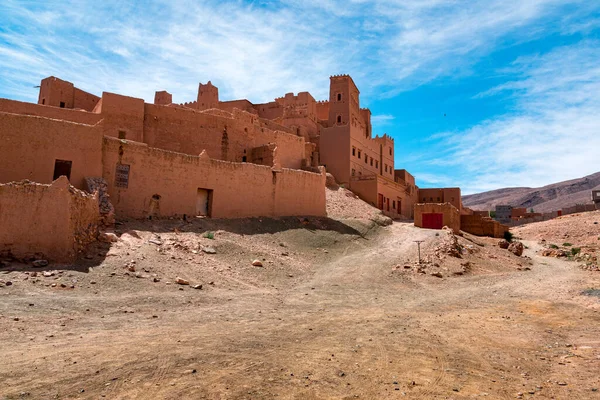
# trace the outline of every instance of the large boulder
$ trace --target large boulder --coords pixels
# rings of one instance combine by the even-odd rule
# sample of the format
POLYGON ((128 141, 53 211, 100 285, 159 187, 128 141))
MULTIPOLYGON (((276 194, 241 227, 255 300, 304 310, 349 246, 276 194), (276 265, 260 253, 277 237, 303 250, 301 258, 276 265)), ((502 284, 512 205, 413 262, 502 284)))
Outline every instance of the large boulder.
POLYGON ((521 256, 523 253, 524 249, 524 245, 520 242, 516 241, 518 242, 513 242, 509 244, 508 250, 517 256, 521 256))
POLYGON ((504 239, 499 241, 498 246, 503 249, 508 249, 510 245, 510 243, 506 240, 504 239))
POLYGON ((339 186, 336 181, 334 176, 330 173, 326 173, 326 187, 330 189, 336 190, 339 189, 339 186))

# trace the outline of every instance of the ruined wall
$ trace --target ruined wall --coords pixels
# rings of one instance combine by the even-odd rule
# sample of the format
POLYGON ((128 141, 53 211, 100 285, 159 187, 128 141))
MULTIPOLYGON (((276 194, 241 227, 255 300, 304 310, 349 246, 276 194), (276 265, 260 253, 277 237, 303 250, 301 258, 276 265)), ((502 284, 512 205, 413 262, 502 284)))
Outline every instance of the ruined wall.
POLYGON ((443 225, 452 229, 454 233, 459 234, 461 227, 461 218, 459 210, 450 203, 437 204, 435 203, 420 203, 414 205, 414 225, 423 228, 423 214, 430 213, 443 214, 443 225))
POLYGON ((471 215, 461 215, 460 219, 461 225, 461 230, 479 236, 487 236, 496 238, 500 238, 504 237, 504 233, 509 230, 508 226, 502 224, 488 217, 484 217, 477 214, 471 215))
POLYGON ((79 252, 95 239, 98 233, 99 211, 97 197, 85 193, 70 186, 66 178, 62 177, 48 185, 27 182, 0 184, 0 245, 0 253, 9 254, 18 259, 33 257, 45 258, 57 262, 74 262, 79 252))
POLYGON ((144 144, 119 141, 112 138, 104 138, 104 165, 102 177, 108 182, 110 198, 118 215, 137 218, 146 217, 158 209, 161 216, 183 215, 197 215, 198 189, 212 190, 212 218, 236 218, 254 216, 325 215, 325 175, 286 169, 275 173, 270 167, 244 163, 235 163, 213 160, 206 155, 193 156, 151 148, 144 144), (123 186, 123 178, 116 180, 117 163, 128 168, 127 187, 117 187, 118 182, 123 186), (152 199, 156 195, 160 196, 158 203, 152 199))
POLYGON ((100 111, 104 121, 104 135, 119 138, 141 142, 144 142, 144 100, 136 98, 105 92, 102 95, 100 111))
POLYGON ((283 167, 299 169, 305 157, 305 143, 304 139, 285 132, 275 131, 261 126, 257 116, 236 110, 233 115, 222 111, 217 115, 211 112, 199 112, 179 108, 158 106, 146 103, 145 108, 144 133, 145 143, 152 147, 194 155, 198 155, 205 149, 211 158, 229 161, 242 162, 249 149, 273 143, 277 144, 280 161, 283 167))
POLYGON ((83 189, 85 184, 84 178, 90 176, 100 176, 102 161, 102 132, 101 123, 94 126, 53 119, 31 116, 0 113, 0 183, 19 181, 26 179, 41 183, 52 183, 56 160, 72 161, 70 180, 75 187, 83 189))
POLYGON ((50 107, 42 105, 11 100, 0 98, 0 112, 10 113, 43 117, 63 120, 91 125, 94 125, 102 119, 101 115, 79 110, 68 109, 66 108, 50 107))

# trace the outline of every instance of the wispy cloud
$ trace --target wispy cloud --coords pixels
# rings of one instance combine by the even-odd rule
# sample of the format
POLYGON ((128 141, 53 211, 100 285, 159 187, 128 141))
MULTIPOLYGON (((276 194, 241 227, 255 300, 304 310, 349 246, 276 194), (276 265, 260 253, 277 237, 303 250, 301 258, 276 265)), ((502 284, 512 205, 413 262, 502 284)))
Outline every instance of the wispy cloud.
POLYGON ((376 1, 354 0, 285 0, 278 2, 210 0, 199 2, 189 0, 130 3, 113 0, 105 1, 66 0, 60 3, 5 0, 0 6, 3 22, 0 28, 0 95, 32 100, 36 95, 30 88, 44 76, 57 75, 95 93, 108 90, 152 100, 154 90, 166 89, 172 92, 177 102, 194 99, 198 81, 211 80, 218 85, 224 98, 248 98, 253 101, 267 101, 288 91, 310 90, 317 98, 327 98, 329 74, 351 73, 368 99, 396 93, 443 76, 469 73, 469 67, 503 40, 527 40, 539 34, 541 28, 555 30, 589 29, 589 21, 580 21, 579 15, 589 11, 591 2, 544 0, 509 2, 502 0, 472 1, 467 5, 439 0, 386 0, 376 1), (549 25, 549 20, 561 19, 565 8, 577 3, 579 11, 567 13, 572 23, 549 25))
POLYGON ((574 46, 556 48, 551 52, 528 58, 522 58, 515 61, 515 79, 488 91, 487 96, 505 92, 516 99, 515 113, 498 116, 443 139, 432 152, 437 156, 423 161, 432 165, 438 163, 455 172, 466 193, 488 190, 504 186, 540 186, 597 172, 600 168, 598 153, 600 146, 600 114, 597 109, 600 102, 600 67, 597 62, 600 57, 600 41, 587 41, 574 46))

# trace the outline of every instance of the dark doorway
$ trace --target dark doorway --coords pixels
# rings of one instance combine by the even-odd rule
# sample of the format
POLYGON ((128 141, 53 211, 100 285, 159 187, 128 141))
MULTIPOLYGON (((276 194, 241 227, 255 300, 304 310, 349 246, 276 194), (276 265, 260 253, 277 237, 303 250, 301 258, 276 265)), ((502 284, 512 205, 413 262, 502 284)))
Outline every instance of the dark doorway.
POLYGON ((212 204, 213 190, 209 189, 199 188, 197 190, 197 194, 196 213, 198 216, 202 216, 211 217, 212 213, 212 204))
POLYGON ((60 102, 60 108, 65 108, 65 102, 60 102))
POLYGON ((55 160, 55 162, 53 180, 55 180, 64 175, 65 176, 70 180, 70 177, 72 165, 72 161, 64 160, 55 160))

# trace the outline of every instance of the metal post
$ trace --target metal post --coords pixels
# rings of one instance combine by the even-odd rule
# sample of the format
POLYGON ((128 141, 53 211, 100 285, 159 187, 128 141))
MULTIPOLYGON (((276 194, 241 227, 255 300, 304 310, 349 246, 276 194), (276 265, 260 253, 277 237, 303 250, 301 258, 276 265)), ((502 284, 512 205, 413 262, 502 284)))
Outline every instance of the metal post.
POLYGON ((424 242, 424 240, 417 240, 413 242, 417 243, 418 247, 418 262, 419 264, 423 263, 421 261, 420 248, 420 244, 424 242))

